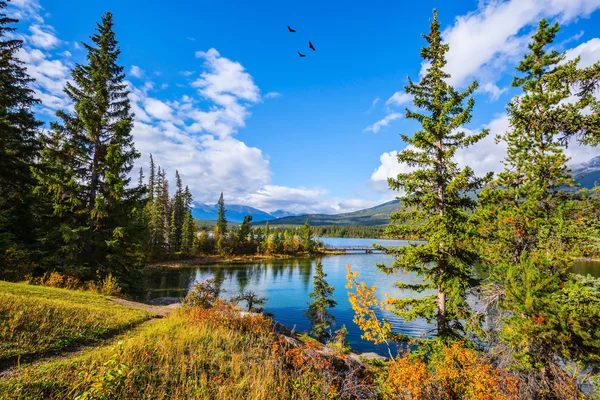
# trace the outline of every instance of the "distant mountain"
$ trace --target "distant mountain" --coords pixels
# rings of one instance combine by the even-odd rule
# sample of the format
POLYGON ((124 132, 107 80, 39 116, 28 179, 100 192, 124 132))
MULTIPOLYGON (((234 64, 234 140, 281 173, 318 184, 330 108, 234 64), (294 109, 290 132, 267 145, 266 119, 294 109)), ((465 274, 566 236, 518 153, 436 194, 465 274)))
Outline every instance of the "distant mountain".
MULTIPOLYGON (((282 210, 278 210, 272 213, 269 213, 252 207, 241 205, 231 205, 225 204, 226 214, 226 219, 231 222, 237 223, 241 223, 246 215, 250 215, 253 219, 252 223, 273 220, 277 218, 290 216, 295 214, 282 210)), ((215 221, 218 216, 218 205, 197 204, 192 210, 193 217, 198 220, 215 221)))
POLYGON ((394 200, 375 207, 354 212, 331 215, 325 214, 308 214, 304 215, 283 217, 275 220, 269 220, 269 225, 303 225, 307 218, 311 226, 324 226, 328 225, 349 226, 379 226, 386 225, 390 222, 389 214, 394 211, 398 210, 400 202, 398 200, 394 200))
POLYGON ((577 166, 573 169, 572 173, 577 183, 579 183, 581 187, 589 188, 593 188, 595 183, 600 184, 600 156, 596 156, 587 162, 577 166))

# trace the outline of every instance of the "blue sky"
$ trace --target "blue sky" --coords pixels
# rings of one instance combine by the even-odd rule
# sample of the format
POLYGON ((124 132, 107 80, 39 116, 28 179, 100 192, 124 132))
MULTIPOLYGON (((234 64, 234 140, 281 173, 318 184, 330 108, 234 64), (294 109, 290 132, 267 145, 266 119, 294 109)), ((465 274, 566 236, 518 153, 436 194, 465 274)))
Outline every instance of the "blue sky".
MULTIPOLYGON (((445 38, 451 47, 447 67, 453 84, 460 89, 476 78, 480 83, 473 120, 467 129, 490 128, 493 135, 509 128, 503 108, 510 97, 519 94, 509 87, 514 70, 539 19, 545 17, 563 24, 556 45, 570 57, 581 56, 581 65, 589 65, 600 59, 600 0, 549 0, 372 2, 291 2, 267 1, 201 2, 190 0, 168 3, 149 0, 86 2, 79 0, 13 0, 9 12, 21 19, 18 33, 26 43, 20 55, 36 81, 35 88, 43 103, 39 108, 41 118, 49 122, 57 109, 71 107, 61 91, 73 65, 86 59, 79 43, 87 40, 104 11, 112 11, 122 52, 120 62, 126 68, 136 120, 133 137, 142 155, 138 165, 147 166, 149 153, 173 176, 177 168, 199 203, 214 203, 222 190, 228 202, 253 206, 268 211, 283 209, 296 212, 339 212, 369 207, 394 198, 394 194, 386 189, 385 179, 406 169, 395 161, 395 152, 405 147, 398 134, 415 131, 415 122, 404 120, 404 109, 411 101, 402 91, 408 75, 417 81, 422 68, 419 50, 424 43, 420 35, 428 31, 432 8, 438 8, 445 38), (307 48, 310 39, 318 51, 307 48), (287 24, 298 31, 289 34, 287 24), (299 59, 297 50, 308 55, 299 59)), ((459 164, 470 165, 479 173, 500 170, 504 149, 491 136, 473 148, 457 154, 459 164)), ((597 155, 598 150, 573 144, 568 151, 574 165, 597 155)))

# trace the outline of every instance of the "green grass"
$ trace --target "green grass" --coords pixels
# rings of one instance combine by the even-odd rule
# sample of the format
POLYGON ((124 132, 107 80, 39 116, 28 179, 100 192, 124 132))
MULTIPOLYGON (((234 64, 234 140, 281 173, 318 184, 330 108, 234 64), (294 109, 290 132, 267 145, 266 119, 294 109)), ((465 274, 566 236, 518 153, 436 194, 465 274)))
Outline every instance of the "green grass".
POLYGON ((341 392, 345 378, 317 356, 306 356, 303 349, 291 349, 272 332, 271 322, 263 316, 240 316, 231 308, 213 310, 184 308, 163 319, 156 320, 128 333, 122 341, 102 346, 84 354, 15 369, 10 376, 0 381, 0 399, 134 399, 216 399, 337 399, 352 398, 350 393, 341 392))
POLYGON ((0 361, 4 361, 58 351, 74 344, 93 342, 107 335, 120 332, 152 317, 151 313, 122 306, 108 300, 105 296, 93 293, 29 285, 24 283, 11 283, 0 281, 0 361))

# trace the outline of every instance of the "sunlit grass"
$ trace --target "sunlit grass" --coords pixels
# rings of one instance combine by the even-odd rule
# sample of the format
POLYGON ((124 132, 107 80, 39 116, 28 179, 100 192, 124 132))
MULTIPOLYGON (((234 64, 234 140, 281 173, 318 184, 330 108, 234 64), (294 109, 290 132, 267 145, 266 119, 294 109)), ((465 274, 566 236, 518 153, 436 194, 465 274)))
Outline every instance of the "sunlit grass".
POLYGON ((11 376, 0 383, 0 398, 43 399, 87 398, 186 399, 316 399, 351 398, 341 391, 345 377, 337 372, 327 360, 308 355, 301 349, 291 349, 272 330, 271 322, 261 315, 240 317, 237 312, 228 307, 216 310, 197 308, 183 309, 166 318, 145 324, 122 341, 101 347, 86 354, 16 370, 11 376))
POLYGON ((30 285, 23 283, 9 283, 0 281, 0 361, 26 356, 58 351, 73 344, 90 342, 107 335, 121 331, 150 318, 153 314, 119 305, 99 294, 30 285))

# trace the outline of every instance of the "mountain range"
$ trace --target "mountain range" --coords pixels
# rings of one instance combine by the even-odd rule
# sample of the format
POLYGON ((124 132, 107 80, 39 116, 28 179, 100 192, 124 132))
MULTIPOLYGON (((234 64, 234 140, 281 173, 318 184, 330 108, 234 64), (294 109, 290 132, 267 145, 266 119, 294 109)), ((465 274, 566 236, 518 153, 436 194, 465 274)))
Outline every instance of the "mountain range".
MULTIPOLYGON (((377 226, 386 225, 390 222, 389 214, 399 209, 399 200, 394 200, 375 207, 348 213, 334 214, 306 214, 300 215, 281 210, 269 213, 252 207, 241 205, 226 205, 226 217, 228 221, 235 223, 241 223, 246 215, 252 216, 254 225, 261 225, 268 221, 270 225, 303 225, 307 218, 312 226, 336 225, 341 226, 377 226)), ((600 184, 600 156, 596 156, 588 161, 574 167, 572 173, 580 187, 593 188, 596 183, 600 184)), ((217 219, 218 211, 218 205, 197 205, 192 211, 193 217, 198 220, 206 220, 213 221, 217 219)))
MULTIPOLYGON (((278 210, 270 213, 249 206, 241 205, 226 205, 226 219, 231 222, 236 223, 241 223, 246 215, 252 216, 253 222, 268 221, 280 218, 297 215, 283 210, 278 210)), ((196 204, 192 211, 192 216, 198 220, 206 220, 213 221, 217 219, 218 213, 218 205, 196 204)))

